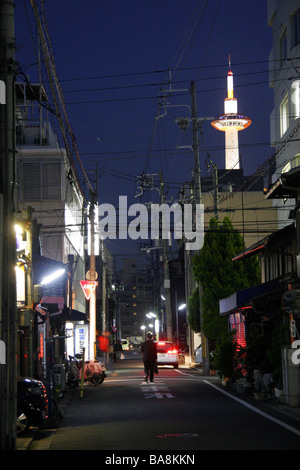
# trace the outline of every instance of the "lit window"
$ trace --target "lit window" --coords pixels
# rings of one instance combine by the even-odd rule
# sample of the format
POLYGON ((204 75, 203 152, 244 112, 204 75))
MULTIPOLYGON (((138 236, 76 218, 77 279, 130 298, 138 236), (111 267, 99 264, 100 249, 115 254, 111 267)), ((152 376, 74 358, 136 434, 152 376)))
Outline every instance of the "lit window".
POLYGON ((296 80, 292 83, 291 90, 291 98, 292 114, 292 118, 296 119, 300 117, 300 80, 296 80))
POLYGON ((282 173, 286 173, 290 171, 291 169, 296 168, 300 166, 300 154, 296 154, 298 155, 293 156, 285 165, 282 170, 282 173))
POLYGON ((292 28, 291 46, 292 48, 300 44, 300 9, 298 9, 292 16, 292 22, 291 24, 292 28))
POLYGON ((288 95, 286 95, 282 102, 280 106, 280 136, 282 137, 283 135, 287 130, 289 126, 289 122, 288 99, 288 95))

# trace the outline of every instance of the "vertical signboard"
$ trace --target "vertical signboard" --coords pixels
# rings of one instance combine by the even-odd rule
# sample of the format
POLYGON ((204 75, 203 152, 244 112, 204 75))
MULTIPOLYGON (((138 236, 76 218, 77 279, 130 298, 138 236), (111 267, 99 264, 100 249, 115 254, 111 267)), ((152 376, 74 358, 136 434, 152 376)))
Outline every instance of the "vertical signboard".
POLYGON ((82 354, 83 350, 84 347, 86 351, 87 350, 88 350, 89 341, 88 340, 88 325, 82 324, 76 324, 75 327, 75 352, 74 350, 75 355, 78 354, 82 354))

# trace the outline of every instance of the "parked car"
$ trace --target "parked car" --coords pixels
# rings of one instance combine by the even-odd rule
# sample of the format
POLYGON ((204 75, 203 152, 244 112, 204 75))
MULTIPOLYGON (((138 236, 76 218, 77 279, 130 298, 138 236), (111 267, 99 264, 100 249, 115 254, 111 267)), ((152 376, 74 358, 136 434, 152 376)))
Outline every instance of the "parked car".
POLYGON ((46 389, 43 382, 28 377, 18 378, 17 385, 17 434, 20 434, 25 431, 31 426, 40 426, 44 424, 48 418, 48 399, 46 389))
POLYGON ((199 345, 201 346, 197 346, 199 347, 195 349, 195 363, 200 363, 201 365, 203 361, 202 358, 202 345, 199 345))
POLYGON ((172 342, 166 341, 155 341, 157 348, 157 364, 160 365, 171 365, 175 367, 173 368, 178 368, 179 364, 179 355, 178 351, 174 346, 172 342))
POLYGON ((121 339, 121 343, 123 351, 128 351, 129 349, 129 342, 125 339, 121 339))

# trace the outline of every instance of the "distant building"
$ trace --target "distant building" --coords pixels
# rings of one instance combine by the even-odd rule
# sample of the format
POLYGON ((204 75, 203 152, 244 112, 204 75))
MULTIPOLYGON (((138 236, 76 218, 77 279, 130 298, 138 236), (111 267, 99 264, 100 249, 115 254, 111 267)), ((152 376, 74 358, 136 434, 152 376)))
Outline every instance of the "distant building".
POLYGON ((160 277, 156 270, 155 263, 150 261, 146 266, 141 266, 135 257, 123 258, 122 268, 115 273, 116 305, 117 315, 116 319, 117 325, 117 329, 124 339, 130 337, 143 337, 146 331, 154 329, 154 323, 146 316, 151 312, 156 314, 160 322, 160 328, 163 329, 163 320, 160 310, 160 277), (153 324, 152 328, 149 324, 153 324), (145 326, 145 330, 141 328, 145 326))

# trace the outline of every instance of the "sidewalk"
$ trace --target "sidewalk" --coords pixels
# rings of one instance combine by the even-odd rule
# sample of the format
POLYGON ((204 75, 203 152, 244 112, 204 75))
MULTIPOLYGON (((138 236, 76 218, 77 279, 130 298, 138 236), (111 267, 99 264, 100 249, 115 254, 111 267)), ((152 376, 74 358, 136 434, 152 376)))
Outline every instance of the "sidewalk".
POLYGON ((268 399, 264 401, 259 401, 255 399, 254 395, 250 395, 243 393, 239 393, 231 389, 228 389, 222 386, 221 380, 219 376, 204 376, 202 368, 199 364, 193 362, 188 366, 182 366, 187 367, 195 371, 201 375, 205 378, 210 379, 215 379, 214 383, 227 392, 237 397, 250 403, 254 406, 258 406, 261 405, 268 409, 276 411, 288 417, 300 422, 300 407, 294 408, 279 402, 275 399, 268 399))
MULTIPOLYGON (((58 407, 64 417, 66 409, 71 402, 73 397, 74 393, 80 393, 78 388, 73 388, 66 391, 63 397, 59 398, 57 403, 58 407)), ((49 434, 50 435, 43 440, 43 447, 46 451, 47 445, 50 449, 50 447, 53 435, 56 429, 60 425, 55 422, 55 420, 51 420, 47 425, 46 429, 49 434)), ((25 436, 23 437, 17 437, 16 450, 28 450, 30 446, 34 440, 34 436, 25 436)), ((33 432, 39 432, 38 430, 33 432)), ((43 428, 40 429, 43 431, 43 428)))

